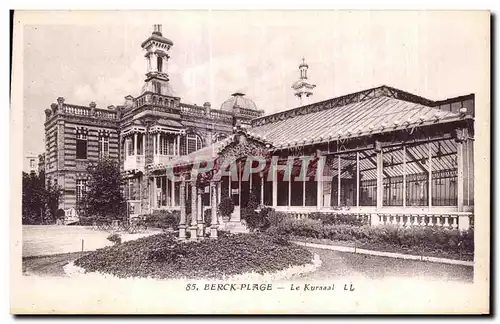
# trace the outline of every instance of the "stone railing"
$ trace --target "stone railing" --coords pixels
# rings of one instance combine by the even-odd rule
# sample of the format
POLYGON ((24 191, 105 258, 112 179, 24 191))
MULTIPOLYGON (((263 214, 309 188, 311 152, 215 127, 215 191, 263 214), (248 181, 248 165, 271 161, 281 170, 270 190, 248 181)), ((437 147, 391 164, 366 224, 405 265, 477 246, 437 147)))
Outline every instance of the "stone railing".
POLYGON ((180 107, 182 113, 186 115, 201 117, 206 118, 213 120, 218 120, 229 123, 232 121, 232 113, 221 110, 211 109, 207 109, 207 111, 205 107, 200 106, 181 103, 179 107, 180 107))
POLYGON ((406 227, 415 226, 445 227, 449 228, 465 230, 469 229, 473 221, 473 213, 431 213, 433 212, 425 213, 389 213, 379 212, 371 215, 371 225, 385 224, 398 225, 406 227))
POLYGON ((91 109, 88 107, 72 105, 64 105, 63 107, 63 111, 65 114, 83 116, 90 116, 91 114, 91 109))
POLYGON ((181 103, 180 106, 181 112, 185 114, 201 116, 205 116, 205 108, 201 106, 192 105, 188 104, 181 103))
MULTIPOLYGON (((365 212, 356 212, 336 211, 330 211, 326 212, 321 212, 325 214, 331 214, 333 218, 336 215, 340 216, 349 215, 356 218, 357 219, 361 219, 362 221, 366 221, 368 224, 370 221, 371 213, 365 212)), ((298 219, 308 219, 310 215, 313 212, 307 211, 302 212, 290 211, 285 211, 285 213, 289 215, 291 218, 298 219)))
POLYGON ((263 111, 257 111, 252 109, 244 108, 240 107, 239 110, 240 110, 240 114, 244 116, 248 116, 252 118, 252 119, 255 118, 261 117, 263 115, 263 111))
MULTIPOLYGON (((473 224, 473 214, 466 212, 434 213, 430 212, 426 213, 382 212, 372 212, 338 211, 328 211, 327 214, 349 215, 368 222, 373 226, 380 225, 392 225, 408 227, 418 226, 443 227, 454 229, 468 230, 473 224)), ((311 212, 284 212, 294 219, 306 219, 310 217, 311 212)))
POLYGON ((94 117, 102 119, 115 120, 117 119, 117 112, 115 111, 100 109, 97 108, 93 109, 89 107, 64 104, 62 112, 67 115, 72 115, 88 117, 94 117))
POLYGON ((229 122, 233 121, 232 120, 232 113, 221 110, 211 110, 210 113, 210 117, 214 119, 223 120, 229 122))
POLYGON ((117 117, 117 113, 114 111, 104 110, 100 110, 96 109, 94 115, 99 118, 106 119, 116 119, 117 117))
POLYGON ((147 92, 139 96, 135 101, 135 107, 137 108, 143 106, 147 104, 161 107, 172 108, 177 108, 177 106, 176 99, 171 97, 159 94, 147 92))

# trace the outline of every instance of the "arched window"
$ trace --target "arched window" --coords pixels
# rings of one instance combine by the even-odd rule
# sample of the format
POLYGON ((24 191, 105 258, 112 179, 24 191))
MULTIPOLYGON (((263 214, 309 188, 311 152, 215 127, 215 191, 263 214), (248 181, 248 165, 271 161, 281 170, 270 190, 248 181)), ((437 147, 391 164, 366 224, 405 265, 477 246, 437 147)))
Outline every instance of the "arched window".
POLYGON ((157 70, 158 72, 162 72, 163 61, 162 57, 158 56, 157 59, 157 70))
POLYGON ((186 137, 186 142, 187 154, 193 153, 194 152, 202 148, 202 141, 200 136, 196 134, 188 134, 186 137))

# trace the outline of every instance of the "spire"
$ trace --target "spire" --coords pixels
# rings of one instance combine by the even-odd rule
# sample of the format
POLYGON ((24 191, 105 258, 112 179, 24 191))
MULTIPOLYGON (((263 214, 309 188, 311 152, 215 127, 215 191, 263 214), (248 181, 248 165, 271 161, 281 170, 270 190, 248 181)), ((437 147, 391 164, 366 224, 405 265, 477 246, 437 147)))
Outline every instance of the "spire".
POLYGON ((292 89, 296 92, 294 93, 300 100, 300 105, 303 106, 303 99, 307 98, 313 95, 312 90, 317 86, 308 81, 307 72, 309 67, 305 60, 304 56, 302 59, 302 63, 299 65, 300 77, 292 86, 292 89))

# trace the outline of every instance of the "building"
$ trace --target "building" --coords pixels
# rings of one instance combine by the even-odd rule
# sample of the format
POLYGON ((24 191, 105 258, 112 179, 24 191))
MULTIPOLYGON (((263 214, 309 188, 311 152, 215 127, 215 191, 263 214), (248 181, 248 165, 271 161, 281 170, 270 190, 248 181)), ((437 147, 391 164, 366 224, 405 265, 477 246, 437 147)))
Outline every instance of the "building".
MULTIPOLYGON (((315 103, 303 104, 305 98, 311 98, 315 86, 307 78, 308 65, 304 61, 299 65, 300 79, 291 86, 302 105, 296 108, 265 116, 243 93, 235 93, 217 109, 212 109, 208 102, 201 106, 183 104, 180 98, 172 95, 167 69, 170 49, 174 42, 162 36, 161 26, 155 25, 153 34, 142 43, 147 65, 146 77, 142 92, 138 97, 126 96, 124 105, 102 109, 69 105, 61 98, 47 110, 46 131, 47 141, 47 176, 65 187, 64 209, 74 205, 85 186, 85 166, 103 155, 119 159, 128 182, 125 191, 131 215, 145 214, 157 209, 179 210, 181 215, 180 236, 184 237, 188 230, 194 240, 203 228, 203 210, 215 206, 225 197, 230 197, 236 206, 232 220, 238 223, 240 209, 246 205, 252 192, 263 205, 303 218, 312 212, 328 212, 368 218, 372 224, 394 223, 406 226, 445 226, 453 228, 468 229, 473 221, 474 201, 474 94, 438 101, 434 101, 387 86, 373 88, 315 103), (187 205, 195 216, 186 224, 187 205)), ((217 236, 218 219, 216 208, 212 208, 211 235, 217 236)))
POLYGON ((171 159, 192 153, 212 143, 223 139, 232 134, 234 127, 249 127, 252 119, 263 115, 263 111, 257 109, 255 103, 242 93, 235 93, 217 109, 213 109, 208 101, 199 106, 182 103, 180 97, 174 96, 169 79, 168 69, 169 51, 173 45, 172 41, 162 35, 161 25, 154 25, 154 31, 141 45, 145 55, 146 67, 144 84, 138 97, 127 95, 122 105, 99 108, 94 101, 87 106, 68 104, 62 96, 46 110, 45 131, 45 166, 47 183, 61 185, 64 191, 60 203, 60 208, 67 210, 75 207, 86 187, 88 164, 105 157, 119 160, 127 183, 124 192, 129 205, 130 214, 148 213, 152 208, 160 208, 164 206, 179 206, 179 187, 165 188, 166 184, 158 177, 156 185, 165 190, 153 199, 149 199, 148 186, 150 186, 147 165, 161 166, 168 164, 171 159))
POLYGON ((35 155, 27 155, 25 158, 23 169, 25 173, 32 174, 30 173, 38 174, 38 168, 37 161, 38 157, 35 155))
POLYGON ((45 171, 45 154, 43 153, 38 155, 38 173, 44 173, 45 171))

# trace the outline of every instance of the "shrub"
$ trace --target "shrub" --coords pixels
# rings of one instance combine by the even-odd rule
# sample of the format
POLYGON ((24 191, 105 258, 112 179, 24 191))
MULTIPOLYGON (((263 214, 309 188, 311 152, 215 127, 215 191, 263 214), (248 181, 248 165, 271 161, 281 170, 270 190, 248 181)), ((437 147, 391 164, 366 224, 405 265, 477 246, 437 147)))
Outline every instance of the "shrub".
POLYGON ((194 242, 179 242, 171 235, 164 233, 150 236, 118 245, 108 247, 89 253, 75 261, 76 265, 82 267, 88 272, 96 272, 108 273, 121 277, 188 278, 221 278, 225 276, 245 273, 254 271, 260 273, 277 271, 296 265, 303 265, 311 262, 312 254, 309 250, 268 235, 260 234, 243 234, 225 235, 221 230, 219 239, 194 242))
POLYGON ((219 238, 223 238, 228 237, 233 235, 230 231, 222 230, 218 230, 218 234, 217 234, 219 238))
POLYGON ((288 216, 286 213, 281 212, 277 212, 273 210, 268 212, 268 216, 269 224, 270 227, 275 226, 282 223, 288 216))
POLYGON ((240 212, 240 216, 241 220, 244 220, 248 229, 252 232, 259 228, 260 220, 259 213, 256 211, 252 209, 247 208, 243 208, 240 212))
POLYGON ((174 210, 174 212, 163 210, 156 210, 151 214, 145 216, 144 222, 146 226, 155 228, 166 229, 171 228, 175 230, 177 229, 179 224, 180 218, 180 214, 174 210))
POLYGON ((409 228, 391 225, 373 227, 368 225, 359 226, 349 225, 324 225, 321 220, 307 219, 297 220, 289 218, 284 218, 279 224, 271 227, 267 232, 273 235, 289 235, 301 237, 308 237, 312 238, 354 242, 369 244, 381 244, 394 247, 418 249, 424 251, 432 250, 437 251, 474 253, 474 235, 473 230, 462 231, 440 227, 411 227, 409 228))
POLYGON ((121 236, 120 235, 115 233, 116 234, 112 234, 107 237, 108 240, 115 244, 121 244, 122 240, 121 236))
POLYGON ((251 191, 249 195, 248 202, 246 208, 253 210, 255 210, 258 208, 259 208, 260 201, 254 191, 251 191))
POLYGON ((309 218, 315 220, 321 220, 323 224, 328 225, 347 225, 360 226, 365 225, 369 223, 368 219, 360 218, 358 219, 355 215, 349 214, 328 213, 314 212, 309 215, 309 218))
POLYGON ((250 231, 258 230, 263 231, 267 230, 270 226, 270 217, 273 212, 274 214, 274 209, 267 207, 263 207, 260 211, 256 211, 253 209, 246 208, 242 209, 241 214, 241 218, 246 221, 246 224, 250 231))
POLYGON ((221 215, 225 217, 230 217, 231 215, 234 211, 234 204, 231 198, 230 197, 226 197, 220 200, 222 201, 219 203, 218 210, 221 215))

